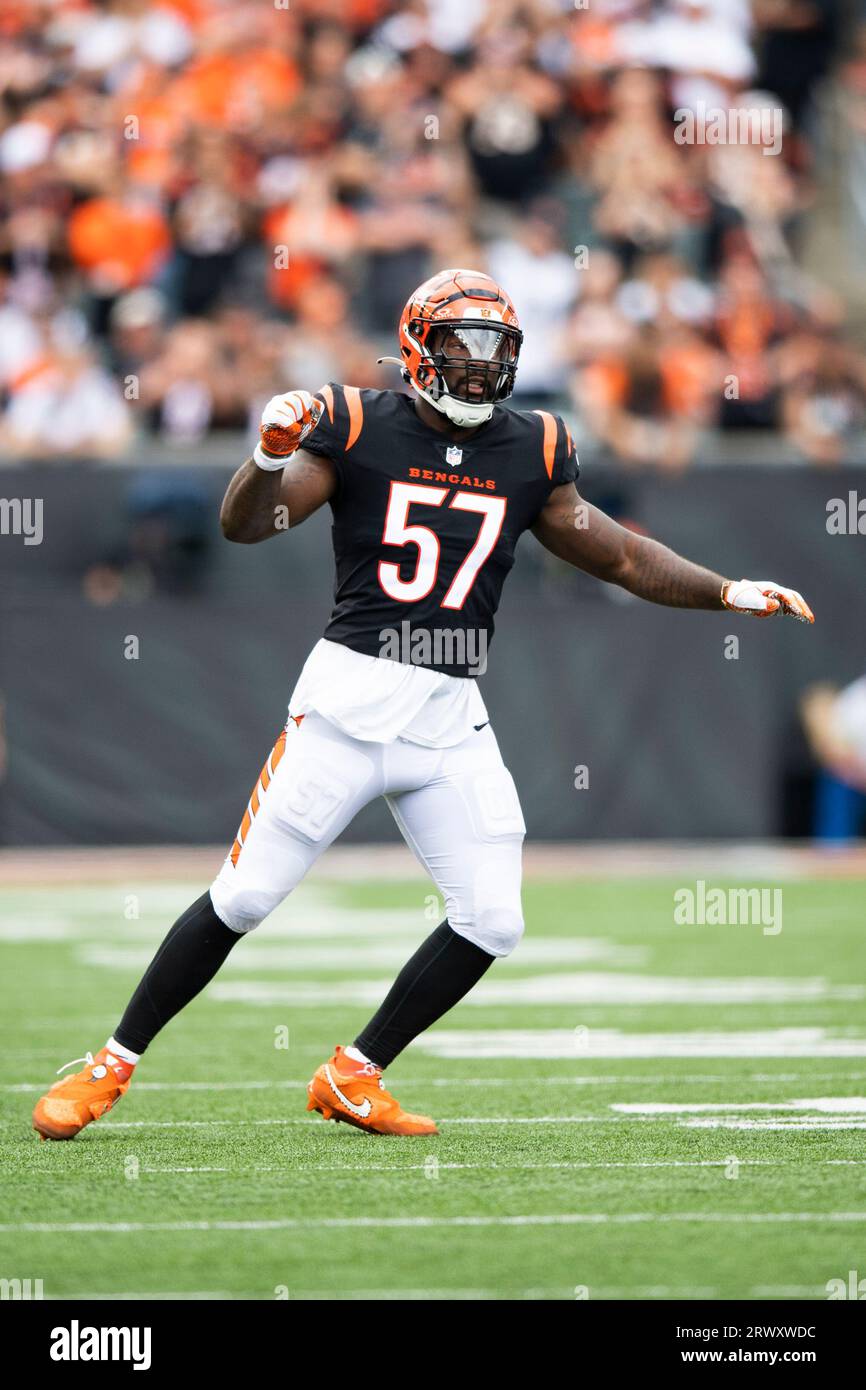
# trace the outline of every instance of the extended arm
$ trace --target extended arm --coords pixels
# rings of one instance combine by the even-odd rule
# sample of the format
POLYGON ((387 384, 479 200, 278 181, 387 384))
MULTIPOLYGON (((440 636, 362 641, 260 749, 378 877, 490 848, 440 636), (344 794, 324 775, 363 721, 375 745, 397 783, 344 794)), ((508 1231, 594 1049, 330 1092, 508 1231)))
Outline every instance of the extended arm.
POLYGON ((262 439, 253 456, 238 469, 230 482, 221 506, 220 521, 225 538, 240 543, 257 543, 301 523, 333 496, 337 485, 336 471, 331 461, 300 448, 300 444, 315 428, 321 415, 321 405, 306 392, 294 392, 282 397, 274 397, 264 409, 262 423, 262 439))
POLYGON ((329 500, 336 488, 336 471, 330 461, 299 448, 289 457, 282 471, 264 471, 251 458, 241 466, 231 479, 221 507, 220 522, 224 536, 231 541, 250 544, 262 541, 299 524, 329 500))
POLYGON ((660 543, 627 530, 580 497, 572 483, 554 489, 532 530, 542 545, 558 557, 596 577, 615 584, 649 601, 670 606, 697 609, 730 609, 765 617, 779 610, 804 621, 813 621, 811 610, 798 593, 768 581, 729 581, 716 573, 683 558, 660 543))

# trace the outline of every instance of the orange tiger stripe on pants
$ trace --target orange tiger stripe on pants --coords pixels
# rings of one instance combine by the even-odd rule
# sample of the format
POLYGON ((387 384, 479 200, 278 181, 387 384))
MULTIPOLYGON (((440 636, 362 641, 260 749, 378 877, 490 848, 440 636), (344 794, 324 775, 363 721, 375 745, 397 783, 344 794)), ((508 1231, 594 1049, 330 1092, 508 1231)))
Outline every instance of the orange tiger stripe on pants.
POLYGON ((262 769, 259 779, 254 787, 231 851, 230 857, 232 864, 236 866, 244 841, 260 805, 260 799, 266 790, 285 751, 287 733, 284 728, 277 740, 268 759, 262 769))

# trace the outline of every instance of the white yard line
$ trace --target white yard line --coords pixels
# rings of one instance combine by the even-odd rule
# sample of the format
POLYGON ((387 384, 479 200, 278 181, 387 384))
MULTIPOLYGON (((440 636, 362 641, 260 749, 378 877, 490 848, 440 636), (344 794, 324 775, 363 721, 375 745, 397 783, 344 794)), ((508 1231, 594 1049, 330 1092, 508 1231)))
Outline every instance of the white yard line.
MULTIPOLYGON (((575 1300, 575 1286, 555 1285, 521 1289, 501 1288, 375 1288, 293 1289, 288 1289, 290 1301, 414 1301, 575 1300)), ((172 1301, 235 1300, 275 1301, 273 1296, 247 1290, 235 1292, 216 1291, 154 1292, 76 1292, 45 1296, 47 1301, 52 1298, 65 1301, 172 1301)), ((596 1299, 641 1298, 712 1299, 721 1296, 715 1287, 639 1286, 593 1286, 589 1287, 591 1296, 596 1299)))
MULTIPOLYGON (((719 1159, 689 1160, 602 1161, 555 1161, 512 1163, 465 1163, 436 1161, 436 1172, 450 1171, 517 1172, 528 1171, 699 1168, 726 1168, 732 1160, 728 1157, 719 1159)), ((182 1167, 144 1167, 140 1170, 149 1174, 185 1174, 232 1173, 241 1177, 250 1172, 265 1173, 281 1173, 288 1177, 298 1173, 383 1173, 412 1176, 431 1172, 429 1161, 413 1164, 305 1164, 261 1165, 239 1168, 186 1165, 182 1167)), ((834 1166, 866 1166, 866 1158, 846 1159, 783 1158, 779 1159, 737 1159, 741 1166, 797 1167, 834 1166)))
MULTIPOLYGON (((586 1115, 567 1116, 546 1115, 542 1116, 455 1117, 439 1119, 438 1123, 446 1125, 508 1124, 581 1124, 585 1123, 618 1124, 654 1122, 666 1118, 653 1116, 586 1115)), ((123 1122, 106 1120, 102 1124, 102 1129, 193 1128, 202 1128, 210 1126, 251 1126, 314 1125, 321 1123, 320 1117, 311 1115, 307 1117, 249 1118, 220 1118, 204 1120, 150 1121, 123 1122)))
MULTIPOLYGON (((290 1301, 484 1301, 507 1300, 537 1301, 548 1300, 574 1301, 575 1286, 555 1285, 515 1289, 509 1288, 452 1288, 444 1286, 429 1288, 376 1288, 372 1287, 323 1289, 289 1288, 290 1301)), ((260 1292, 210 1290, 159 1292, 111 1292, 86 1290, 45 1296, 46 1300, 115 1302, 120 1301, 243 1301, 247 1300, 268 1301, 260 1292)), ((593 1284, 587 1287, 593 1300, 635 1299, 640 1300, 672 1299, 709 1301, 722 1298, 722 1291, 716 1286, 630 1285, 614 1286, 593 1284)), ((749 1289, 745 1296, 752 1298, 799 1298, 826 1299, 826 1288, 818 1285, 761 1285, 749 1289)))
MULTIPOLYGON (((667 1123, 673 1122, 682 1127, 733 1128, 768 1128, 853 1129, 866 1128, 866 1121, 853 1120, 843 1116, 806 1116, 788 1121, 778 1120, 751 1120, 725 1116, 710 1119, 672 1117, 665 1115, 583 1114, 577 1115, 489 1116, 437 1116, 437 1123, 447 1129, 452 1126, 513 1125, 561 1125, 584 1124, 609 1125, 667 1123)), ((266 1118, 216 1118, 201 1120, 178 1120, 102 1121, 101 1130, 168 1129, 227 1127, 311 1126, 320 1123, 318 1116, 266 1118)), ((0 1124, 5 1130, 18 1125, 13 1121, 4 1121, 0 1124)))
POLYGON ((124 1234, 146 1232, 278 1231, 283 1230, 350 1229, 460 1228, 654 1224, 754 1224, 758 1225, 815 1224, 859 1225, 866 1223, 866 1211, 853 1212, 680 1212, 578 1213, 499 1216, 448 1216, 282 1218, 270 1220, 241 1220, 142 1222, 25 1222, 0 1224, 0 1231, 39 1234, 124 1234))
MULTIPOLYGON (((513 1089, 522 1085, 543 1086, 587 1086, 713 1084, 742 1084, 746 1082, 765 1084, 829 1081, 838 1083, 866 1081, 866 1071, 751 1073, 680 1073, 672 1071, 666 1073, 573 1075, 550 1076, 466 1077, 455 1071, 453 1075, 441 1077, 402 1077, 394 1083, 402 1090, 412 1088, 450 1088, 456 1090, 466 1087, 513 1089)), ((174 1091, 207 1092, 284 1089, 304 1090, 308 1083, 303 1079, 271 1080, 258 1078, 245 1080, 193 1081, 134 1081, 134 1091, 170 1092, 174 1091)), ((0 1084, 0 1093, 42 1093, 51 1080, 49 1075, 39 1081, 0 1084)), ((536 1061, 530 1057, 516 1060, 536 1061)))
MULTIPOLYGON (((246 1118, 216 1118, 204 1120, 101 1121, 101 1130, 162 1129, 200 1128, 234 1126, 238 1127, 261 1126, 314 1126, 322 1122, 318 1116, 311 1115, 306 1117, 246 1118)), ((666 1117, 597 1115, 561 1116, 548 1115, 519 1117, 506 1116, 492 1117, 459 1117, 439 1119, 438 1123, 446 1125, 508 1124, 566 1124, 577 1123, 622 1124, 641 1122, 653 1122, 666 1117)), ((2 1128, 18 1127, 17 1122, 2 1121, 2 1128)))
POLYGON ((662 1102, 612 1103, 611 1109, 620 1113, 668 1115, 720 1112, 724 1113, 754 1111, 815 1111, 825 1114, 852 1114, 866 1112, 866 1097, 821 1097, 812 1099, 790 1099, 774 1102, 700 1102, 696 1103, 662 1102))
POLYGON ((616 1029, 583 1026, 576 1029, 525 1029, 473 1030, 433 1029, 412 1042, 413 1050, 445 1060, 464 1059, 518 1058, 574 1060, 659 1058, 783 1058, 866 1057, 866 1037, 835 1036, 823 1027, 787 1027, 759 1030, 698 1030, 678 1032, 626 1032, 616 1029))
MULTIPOLYGON (((859 984, 834 985, 822 978, 788 979, 770 977, 713 979, 583 971, 570 973, 561 971, 554 974, 486 978, 462 1002, 464 1007, 480 1008, 543 1005, 624 1006, 731 1005, 799 1003, 863 999, 866 988, 859 984)), ((392 987, 390 979, 353 979, 345 977, 333 980, 221 979, 207 988, 207 997, 215 1002, 259 1006, 286 1005, 302 1008, 342 1005, 376 1006, 392 987)))
MULTIPOLYGON (((313 944, 292 925, 290 934, 300 939, 274 945, 271 932, 249 939, 242 951, 231 954, 220 977, 269 972, 294 973, 316 970, 334 970, 341 960, 340 948, 350 954, 345 972, 355 976, 376 969, 399 969, 419 944, 429 923, 420 918, 398 935, 389 929, 386 940, 382 940, 381 919, 373 910, 367 909, 371 922, 343 909, 331 911, 325 922, 317 926, 315 935, 324 939, 313 944), (354 918, 351 931, 347 927, 347 918, 354 918)), ((619 967, 644 965, 649 953, 645 947, 619 945, 613 940, 600 938, 531 936, 522 941, 519 952, 500 961, 500 971, 508 974, 524 968, 598 964, 619 967)), ((116 932, 109 940, 99 939, 107 934, 84 924, 68 934, 68 939, 79 940, 75 957, 87 966, 125 970, 142 969, 149 964, 159 937, 158 930, 150 944, 129 944, 125 932, 116 932)), ((27 922, 23 922, 17 940, 26 940, 27 922)))
MULTIPOLYGON (((259 1090, 305 1090, 308 1082, 301 1080, 246 1080, 241 1081, 205 1082, 159 1082, 135 1081, 135 1091, 168 1092, 209 1092, 259 1090)), ((15 1093, 41 1092, 47 1089, 47 1080, 40 1083, 19 1083, 0 1086, 0 1091, 15 1093)))
POLYGON ((711 1118, 680 1119, 676 1122, 682 1127, 736 1131, 756 1130, 763 1131, 795 1131, 824 1132, 866 1130, 866 1119, 856 1119, 839 1116, 825 1116, 781 1117, 769 1119, 753 1119, 728 1116, 711 1118))
POLYGON ((122 1292, 88 1291, 45 1295, 45 1301, 98 1301, 102 1302, 129 1301, 178 1301, 237 1300, 246 1296, 229 1291, 213 1290, 196 1290, 198 1291, 122 1292))
POLYGON ((795 1299, 806 1298, 827 1300, 828 1291, 825 1285, 758 1285, 749 1289, 748 1296, 755 1299, 795 1299))

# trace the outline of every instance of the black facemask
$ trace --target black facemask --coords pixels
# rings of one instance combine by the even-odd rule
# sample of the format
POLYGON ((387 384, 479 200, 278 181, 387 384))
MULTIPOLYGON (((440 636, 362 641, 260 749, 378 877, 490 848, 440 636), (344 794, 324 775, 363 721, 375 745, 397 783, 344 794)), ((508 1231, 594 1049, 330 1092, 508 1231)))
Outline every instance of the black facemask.
POLYGON ((502 325, 493 325, 475 320, 457 320, 432 327, 426 341, 437 371, 442 374, 450 394, 458 399, 475 403, 491 403, 507 398, 513 390, 517 363, 523 334, 519 329, 502 325), (458 342, 463 351, 456 351, 458 342))

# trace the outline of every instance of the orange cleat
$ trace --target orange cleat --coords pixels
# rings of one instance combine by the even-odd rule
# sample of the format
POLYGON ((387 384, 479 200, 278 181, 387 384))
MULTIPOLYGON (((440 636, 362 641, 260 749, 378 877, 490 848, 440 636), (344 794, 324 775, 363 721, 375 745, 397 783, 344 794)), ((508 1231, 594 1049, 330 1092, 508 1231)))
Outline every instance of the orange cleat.
POLYGON ((88 1052, 85 1058, 76 1059, 87 1063, 84 1069, 53 1084, 48 1091, 37 1103, 33 1112, 32 1123, 43 1139, 72 1140, 86 1125, 99 1118, 112 1108, 129 1087, 134 1067, 116 1058, 104 1047, 94 1056, 88 1052))
POLYGON ((432 1135, 440 1132, 430 1117, 407 1113, 384 1087, 381 1068, 372 1063, 364 1064, 346 1057, 343 1047, 337 1046, 333 1057, 316 1071, 307 1088, 309 1096, 307 1110, 318 1111, 324 1118, 349 1123, 369 1133, 393 1135, 432 1135))

